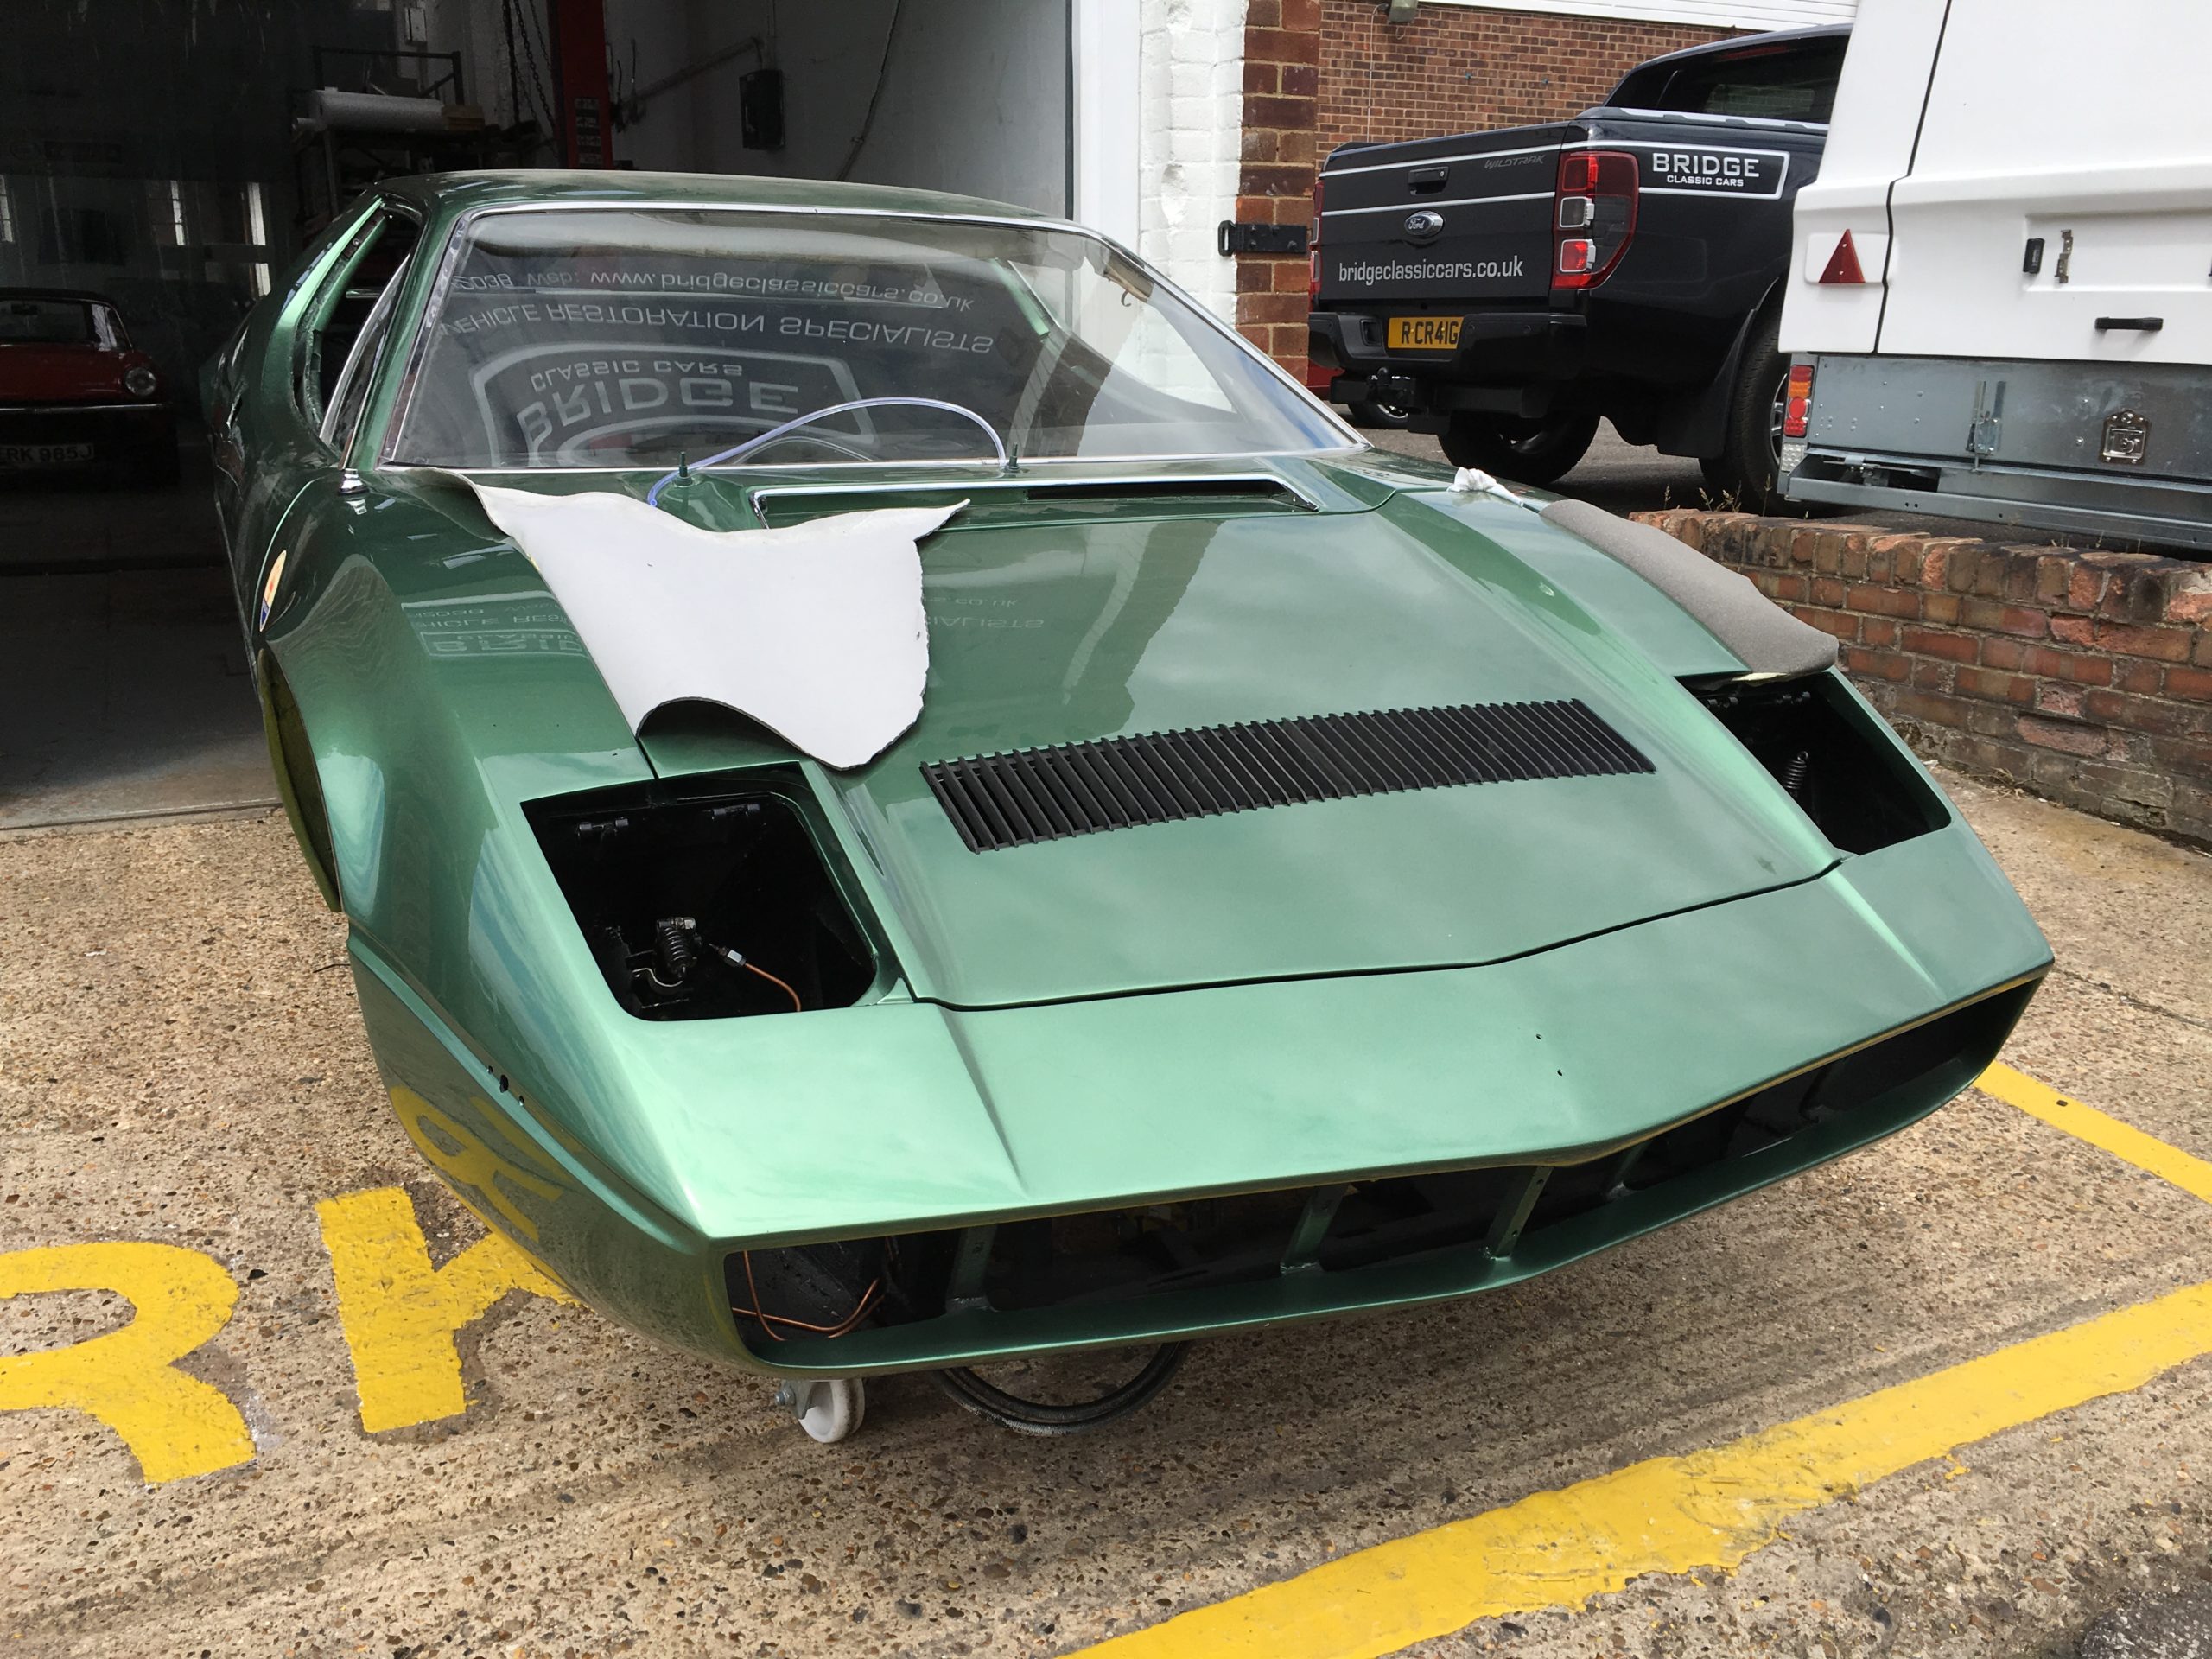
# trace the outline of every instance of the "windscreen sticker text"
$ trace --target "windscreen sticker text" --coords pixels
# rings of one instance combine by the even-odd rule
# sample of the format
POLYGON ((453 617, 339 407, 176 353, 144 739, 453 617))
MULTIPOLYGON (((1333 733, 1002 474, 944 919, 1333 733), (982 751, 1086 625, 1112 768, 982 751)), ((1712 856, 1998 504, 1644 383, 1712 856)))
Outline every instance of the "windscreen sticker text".
POLYGON ((510 292, 571 293, 594 290, 637 297, 675 292, 809 300, 839 300, 960 311, 973 309, 973 296, 946 294, 925 273, 912 283, 887 283, 852 277, 792 276, 785 272, 721 269, 711 270, 570 268, 510 273, 499 272, 458 275, 451 282, 455 292, 510 292))
POLYGON ((486 431, 512 430, 535 464, 556 455, 565 464, 588 464, 595 441, 659 429, 723 428, 739 433, 760 429, 852 396, 850 376, 836 360, 773 352, 728 353, 708 351, 630 352, 563 344, 539 346, 503 354, 475 371, 473 388, 486 431))

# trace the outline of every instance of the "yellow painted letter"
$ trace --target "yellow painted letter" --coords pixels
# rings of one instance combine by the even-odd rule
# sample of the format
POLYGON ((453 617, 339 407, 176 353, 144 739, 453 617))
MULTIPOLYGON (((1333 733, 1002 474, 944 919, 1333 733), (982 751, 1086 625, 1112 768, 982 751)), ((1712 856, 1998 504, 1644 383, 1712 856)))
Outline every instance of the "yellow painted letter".
POLYGON ((106 1241, 0 1253, 0 1299, 40 1292, 102 1290, 119 1294, 134 1305, 135 1317, 124 1328, 57 1349, 0 1358, 0 1410, 54 1408, 83 1411, 116 1432, 136 1457, 149 1484, 204 1474, 251 1461, 256 1451, 245 1423, 229 1399, 213 1385, 175 1369, 174 1363, 205 1344, 226 1325, 237 1300, 238 1287, 225 1268, 207 1255, 182 1246, 106 1241))
POLYGON ((340 1317, 354 1367, 363 1426, 369 1433, 399 1428, 461 1414, 467 1405, 454 1335, 513 1290, 565 1301, 571 1300, 516 1246, 496 1232, 467 1248, 441 1268, 434 1268, 410 1198, 403 1188, 387 1187, 335 1197, 316 1205, 324 1242, 332 1261, 340 1317))

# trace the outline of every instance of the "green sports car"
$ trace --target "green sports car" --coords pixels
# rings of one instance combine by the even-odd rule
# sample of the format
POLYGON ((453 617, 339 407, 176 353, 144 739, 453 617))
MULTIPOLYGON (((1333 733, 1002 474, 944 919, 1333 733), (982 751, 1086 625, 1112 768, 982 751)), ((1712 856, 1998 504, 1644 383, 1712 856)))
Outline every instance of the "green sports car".
POLYGON ((1024 209, 910 191, 753 179, 543 173, 397 180, 346 211, 207 372, 219 504, 285 804, 322 893, 346 913, 362 1014, 402 1127, 469 1206, 608 1318, 677 1346, 773 1376, 817 1437, 850 1428, 866 1375, 927 1369, 988 1415, 1029 1429, 1087 1427, 1154 1390, 1190 1337, 1465 1295, 1539 1274, 1886 1136, 1955 1096, 1999 1050, 2050 960, 2040 932, 1961 817, 1834 667, 1834 644, 1655 529, 1370 448, 1265 358, 1124 250, 1024 209), (1007 1385, 1009 1362, 1155 1349, 1133 1376, 1060 1399, 1007 1385))

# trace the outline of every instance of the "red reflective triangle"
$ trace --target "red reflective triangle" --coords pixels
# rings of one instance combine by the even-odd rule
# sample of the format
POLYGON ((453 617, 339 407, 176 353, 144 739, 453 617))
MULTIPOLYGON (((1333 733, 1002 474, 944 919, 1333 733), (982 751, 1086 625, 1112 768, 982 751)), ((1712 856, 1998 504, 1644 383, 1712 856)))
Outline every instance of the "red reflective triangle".
POLYGON ((1852 232, 1847 230, 1843 234, 1818 281, 1823 284, 1863 284, 1866 281, 1856 251, 1852 232))

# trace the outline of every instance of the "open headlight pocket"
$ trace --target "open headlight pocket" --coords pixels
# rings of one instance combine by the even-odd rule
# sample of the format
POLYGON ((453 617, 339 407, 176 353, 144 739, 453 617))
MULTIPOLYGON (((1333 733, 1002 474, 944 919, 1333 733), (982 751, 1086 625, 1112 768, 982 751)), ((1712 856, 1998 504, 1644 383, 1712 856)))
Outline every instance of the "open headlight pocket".
POLYGON ((650 785, 541 800, 525 809, 550 867, 615 997, 635 1016, 656 1020, 737 1017, 851 1005, 862 998, 877 979, 877 954, 827 863, 800 800, 770 780, 745 780, 701 794, 650 785))

